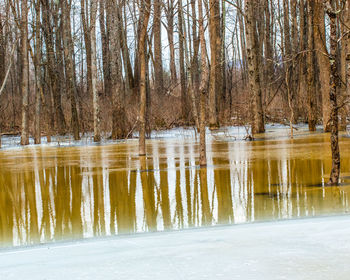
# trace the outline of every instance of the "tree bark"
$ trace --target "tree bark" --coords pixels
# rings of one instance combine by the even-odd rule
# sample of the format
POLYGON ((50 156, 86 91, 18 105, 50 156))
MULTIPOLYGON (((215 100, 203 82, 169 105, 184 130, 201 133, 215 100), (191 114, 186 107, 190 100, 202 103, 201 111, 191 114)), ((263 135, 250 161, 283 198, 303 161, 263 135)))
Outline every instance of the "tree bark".
POLYGON ((327 51, 326 41, 325 18, 325 12, 323 8, 323 0, 315 0, 314 21, 314 25, 315 47, 317 60, 319 69, 320 69, 319 74, 320 89, 322 98, 322 105, 323 127, 325 132, 330 132, 330 102, 329 95, 330 73, 330 62, 327 56, 328 50, 327 51))
POLYGON ((90 15, 90 27, 91 57, 91 73, 92 81, 91 79, 93 102, 93 109, 94 131, 94 142, 100 142, 101 140, 100 115, 100 102, 98 93, 97 88, 97 77, 98 79, 97 70, 97 62, 96 31, 96 27, 97 5, 97 0, 91 0, 90 15))
POLYGON ((207 64, 207 55, 205 37, 204 24, 203 11, 203 7, 202 0, 198 0, 199 20, 199 32, 201 51, 201 65, 202 69, 200 85, 199 92, 200 90, 200 125, 199 123, 200 129, 200 166, 204 167, 207 165, 206 148, 206 116, 207 94, 208 88, 209 72, 207 64))
POLYGON ((153 36, 154 42, 153 44, 154 48, 153 52, 154 56, 155 86, 154 88, 156 93, 161 95, 162 97, 164 89, 163 72, 162 56, 162 52, 161 19, 161 0, 154 0, 154 5, 153 3, 154 8, 153 25, 153 36))
POLYGON ((247 44, 246 45, 247 50, 248 66, 248 72, 250 89, 250 93, 252 105, 252 134, 262 133, 265 132, 264 121, 264 114, 262 104, 262 95, 260 75, 260 64, 259 54, 260 54, 258 41, 258 37, 256 27, 256 19, 255 8, 258 3, 256 0, 249 0, 245 2, 245 19, 246 25, 245 27, 247 44))
POLYGON ((329 57, 331 68, 330 74, 329 95, 331 110, 330 124, 331 130, 331 140, 332 162, 332 168, 328 185, 336 185, 339 183, 340 171, 340 153, 339 149, 338 128, 338 113, 337 94, 337 90, 340 84, 340 79, 337 66, 337 51, 338 45, 337 26, 336 22, 337 18, 337 14, 333 10, 333 0, 324 0, 324 5, 330 21, 330 52, 329 57))
POLYGON ((70 11, 71 9, 70 4, 67 0, 63 0, 61 6, 63 17, 63 34, 64 56, 65 62, 66 84, 66 90, 67 90, 71 105, 71 127, 75 141, 80 139, 80 132, 78 115, 76 98, 77 94, 76 89, 76 85, 75 70, 73 60, 73 56, 74 48, 73 41, 71 33, 71 28, 70 11))
POLYGON ((53 106, 52 111, 58 132, 60 135, 64 135, 66 132, 66 125, 63 113, 61 101, 61 87, 60 83, 58 67, 58 63, 62 63, 62 61, 58 62, 55 55, 54 41, 53 37, 54 31, 52 24, 53 21, 51 16, 54 11, 53 7, 51 7, 48 0, 42 0, 42 13, 43 27, 45 40, 48 72, 50 83, 50 87, 52 95, 52 100, 51 102, 53 106))
POLYGON ((28 12, 27 1, 21 1, 21 45, 22 67, 22 78, 21 82, 22 102, 22 117, 21 140, 21 145, 29 145, 29 122, 28 117, 29 95, 29 88, 28 82, 29 74, 28 51, 28 12))
POLYGON ((183 9, 182 0, 178 0, 178 19, 179 41, 179 54, 180 74, 181 96, 182 120, 183 119, 184 121, 188 119, 187 95, 186 92, 186 81, 185 60, 185 49, 184 43, 185 45, 185 39, 183 27, 184 22, 183 13, 183 9))
POLYGON ((175 56, 174 35, 174 0, 167 0, 167 32, 169 45, 170 53, 170 62, 171 82, 174 87, 177 83, 177 75, 175 61, 175 56))
POLYGON ((112 139, 124 139, 127 135, 126 123, 125 104, 125 89, 123 85, 123 76, 121 56, 121 47, 120 36, 118 36, 123 28, 120 21, 120 16, 119 16, 121 7, 119 1, 112 0, 108 5, 109 10, 111 19, 110 29, 111 39, 110 37, 111 49, 111 85, 113 101, 113 120, 112 135, 112 139))
POLYGON ((220 82, 220 69, 221 50, 219 42, 220 40, 220 15, 219 0, 209 0, 209 23, 210 45, 210 69, 209 92, 209 127, 212 129, 216 129, 220 126, 218 124, 217 113, 217 95, 221 95, 220 82))
POLYGON ((315 66, 315 62, 314 27, 313 29, 314 23, 314 15, 315 1, 311 0, 308 3, 308 42, 307 65, 307 82, 308 104, 308 125, 310 131, 315 131, 317 122, 317 108, 316 89, 315 70, 316 72, 315 66))
POLYGON ((41 66, 41 60, 42 46, 40 28, 41 24, 40 20, 41 16, 40 11, 40 1, 38 1, 34 4, 35 6, 35 11, 36 15, 35 20, 35 61, 34 61, 36 89, 35 92, 35 111, 34 134, 34 144, 41 144, 41 95, 43 94, 42 89, 42 85, 43 85, 42 81, 41 66))
POLYGON ((147 30, 150 16, 151 0, 144 0, 144 7, 141 15, 142 19, 142 24, 140 32, 138 47, 139 56, 140 64, 140 83, 139 87, 140 93, 140 113, 139 122, 140 126, 139 131, 139 156, 146 156, 146 144, 145 140, 146 124, 146 90, 147 92, 146 77, 147 68, 146 59, 146 50, 145 46, 147 39, 147 30))
POLYGON ((105 0, 99 0, 99 19, 101 35, 102 53, 103 78, 104 86, 104 90, 105 96, 110 97, 111 95, 111 87, 110 66, 110 59, 109 38, 109 30, 106 26, 105 15, 105 9, 106 9, 105 5, 105 0))

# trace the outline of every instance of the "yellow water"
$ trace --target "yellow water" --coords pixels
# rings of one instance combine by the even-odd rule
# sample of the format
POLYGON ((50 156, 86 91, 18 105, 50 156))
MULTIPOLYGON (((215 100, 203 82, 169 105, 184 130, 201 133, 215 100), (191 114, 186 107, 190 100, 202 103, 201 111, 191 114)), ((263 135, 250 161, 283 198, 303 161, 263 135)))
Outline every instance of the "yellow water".
POLYGON ((331 163, 328 134, 299 132, 294 140, 282 136, 289 130, 282 130, 278 133, 261 135, 259 141, 253 142, 235 141, 231 138, 213 138, 208 140, 208 168, 198 169, 198 147, 194 138, 184 138, 149 140, 147 145, 148 159, 139 159, 137 141, 131 141, 126 143, 97 146, 61 147, 34 147, 23 149, 8 149, 0 152, 0 246, 14 246, 109 235, 167 230, 222 224, 227 224, 347 213, 349 209, 350 176, 350 138, 341 137, 342 173, 342 185, 338 187, 322 187, 330 171, 331 163))

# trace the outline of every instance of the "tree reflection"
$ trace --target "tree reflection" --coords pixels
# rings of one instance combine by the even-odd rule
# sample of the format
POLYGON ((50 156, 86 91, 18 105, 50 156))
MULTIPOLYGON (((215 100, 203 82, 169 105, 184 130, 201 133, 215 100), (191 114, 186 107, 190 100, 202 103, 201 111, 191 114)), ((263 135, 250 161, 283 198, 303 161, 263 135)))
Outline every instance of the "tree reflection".
MULTIPOLYGON (((322 183, 324 174, 328 174, 330 163, 327 156, 318 155, 316 147, 311 153, 308 141, 295 139, 293 143, 286 142, 274 142, 236 143, 216 142, 211 144, 210 163, 207 168, 198 168, 193 164, 197 161, 196 154, 192 152, 196 147, 190 142, 179 145, 159 141, 149 148, 151 158, 140 158, 131 156, 132 148, 110 146, 94 148, 40 149, 29 149, 9 157, 0 156, 0 163, 3 167, 0 171, 0 241, 3 246, 7 246, 55 241, 63 239, 78 239, 88 237, 149 231, 177 229, 218 224, 226 224, 260 220, 282 219, 336 213, 344 213, 349 210, 348 199, 349 186, 333 187, 323 187, 322 183), (305 149, 306 156, 301 156, 299 149, 305 149)), ((344 170, 350 166, 350 157, 344 157, 342 164, 344 170)), ((322 140, 312 141, 310 145, 322 145, 322 140)), ((343 181, 349 180, 345 175, 343 181)))

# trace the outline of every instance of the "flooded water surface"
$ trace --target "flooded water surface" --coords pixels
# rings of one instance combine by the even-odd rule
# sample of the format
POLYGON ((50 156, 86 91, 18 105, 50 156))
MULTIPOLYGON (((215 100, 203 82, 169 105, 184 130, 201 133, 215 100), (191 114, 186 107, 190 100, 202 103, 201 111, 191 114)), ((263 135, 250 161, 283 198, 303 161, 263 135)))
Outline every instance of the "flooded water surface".
POLYGON ((275 129, 251 142, 236 140, 229 130, 217 135, 208 136, 208 168, 198 168, 198 146, 195 138, 179 134, 175 137, 161 136, 147 142, 147 158, 138 158, 138 142, 132 140, 124 143, 95 146, 57 147, 32 147, 21 149, 9 149, 0 151, 0 247, 15 246, 120 234, 169 230, 224 224, 232 224, 268 220, 283 219, 348 213, 349 209, 350 175, 350 138, 341 137, 342 173, 342 183, 340 187, 325 187, 331 166, 329 135, 320 133, 310 134, 303 130, 299 131, 295 139, 289 139, 287 129, 275 129))

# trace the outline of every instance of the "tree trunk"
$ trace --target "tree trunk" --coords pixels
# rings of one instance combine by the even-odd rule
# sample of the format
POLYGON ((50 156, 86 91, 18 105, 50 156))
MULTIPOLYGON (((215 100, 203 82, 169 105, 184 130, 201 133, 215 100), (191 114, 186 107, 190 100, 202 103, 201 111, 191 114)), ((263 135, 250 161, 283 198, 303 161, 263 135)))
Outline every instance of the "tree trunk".
POLYGON ((21 145, 29 145, 29 122, 28 117, 29 95, 28 81, 29 75, 28 52, 28 14, 27 1, 22 1, 21 6, 21 45, 22 67, 22 79, 21 83, 22 101, 22 118, 21 141, 21 145))
POLYGON ((76 96, 77 96, 75 80, 75 70, 73 60, 74 45, 71 33, 71 26, 70 13, 71 7, 67 0, 62 1, 63 24, 63 33, 64 55, 65 62, 66 84, 66 90, 67 90, 71 105, 71 127, 75 141, 80 139, 80 132, 78 115, 77 108, 76 96))
POLYGON ((219 0, 209 0, 209 23, 210 45, 210 51, 211 55, 210 70, 209 93, 209 102, 208 106, 209 112, 209 127, 212 129, 217 129, 219 125, 218 126, 217 111, 217 95, 221 95, 220 88, 220 77, 218 74, 220 71, 220 66, 221 50, 220 45, 222 45, 217 43, 220 39, 220 15, 219 0))
POLYGON ((35 4, 36 22, 35 20, 35 61, 34 61, 36 90, 35 91, 35 112, 34 135, 34 144, 41 144, 41 102, 42 88, 43 82, 42 84, 41 63, 41 58, 42 46, 40 28, 41 24, 40 19, 41 15, 40 14, 40 1, 38 1, 35 4))
POLYGON ((337 14, 333 10, 332 4, 334 0, 324 0, 324 4, 328 15, 330 20, 330 52, 329 56, 331 68, 329 95, 331 112, 330 122, 331 132, 331 140, 332 162, 332 168, 328 185, 336 185, 339 183, 340 171, 340 153, 339 149, 338 128, 338 113, 337 94, 337 90, 339 86, 340 82, 339 75, 337 67, 337 51, 338 45, 337 26, 336 22, 337 18, 337 14))
POLYGON ((96 27, 97 5, 97 0, 91 0, 90 15, 90 27, 91 57, 91 79, 92 77, 91 83, 92 87, 93 105, 93 109, 94 131, 94 142, 100 142, 101 140, 100 115, 100 103, 99 96, 97 88, 97 81, 98 77, 97 72, 97 62, 96 31, 96 27))
POLYGON ((307 65, 307 82, 308 104, 308 125, 310 131, 315 131, 317 122, 317 102, 316 95, 315 64, 314 38, 314 11, 315 1, 311 0, 308 3, 308 42, 307 65))
POLYGON ((200 130, 200 166, 207 166, 206 147, 206 116, 207 94, 208 88, 209 72, 207 64, 207 55, 205 38, 204 23, 202 3, 202 0, 198 0, 199 20, 199 33, 201 49, 201 65, 202 69, 200 85, 199 92, 200 90, 200 130))
POLYGON ((323 7, 323 0, 315 0, 314 21, 314 25, 315 47, 317 60, 319 69, 320 69, 319 74, 320 89, 322 98, 322 105, 323 127, 325 132, 330 132, 330 102, 329 95, 330 73, 330 63, 329 59, 326 54, 328 53, 326 42, 325 17, 325 13, 323 7))
POLYGON ((260 55, 258 37, 256 27, 256 21, 255 6, 259 3, 255 0, 249 0, 245 2, 245 18, 246 26, 245 26, 247 45, 248 71, 252 109, 252 134, 261 133, 265 132, 264 121, 264 114, 262 106, 262 95, 260 75, 260 64, 259 53, 260 55))
POLYGON ((103 76, 104 86, 104 90, 105 96, 110 97, 111 95, 111 89, 110 64, 110 60, 109 39, 109 33, 108 27, 106 31, 105 14, 105 0, 99 0, 99 19, 101 35, 102 53, 103 76))
POLYGON ((83 29, 84 38, 86 55, 87 76, 87 91, 89 96, 91 96, 92 92, 92 72, 91 74, 92 63, 91 58, 92 60, 91 37, 91 28, 88 23, 87 16, 88 15, 85 11, 86 7, 85 6, 85 1, 87 0, 81 0, 81 17, 83 29))
POLYGON ((171 82, 172 86, 175 86, 177 83, 177 75, 175 61, 175 56, 174 35, 174 0, 167 0, 167 32, 169 45, 170 53, 170 62, 171 82))
POLYGON ((179 54, 180 74, 181 96, 182 120, 183 119, 184 121, 188 119, 187 97, 186 90, 186 81, 185 62, 185 45, 184 47, 185 41, 184 43, 185 38, 184 34, 183 25, 184 18, 183 17, 183 9, 182 0, 178 0, 178 18, 179 40, 179 54))
POLYGON ((52 24, 53 20, 52 19, 53 7, 51 7, 48 0, 42 0, 42 15, 44 35, 45 39, 47 63, 49 77, 50 83, 50 88, 52 95, 51 102, 53 107, 51 111, 54 116, 55 123, 59 134, 62 135, 66 133, 66 125, 63 113, 61 101, 61 88, 58 69, 58 63, 62 63, 62 61, 58 62, 55 55, 55 50, 54 45, 53 34, 54 32, 52 24))
POLYGON ((163 95, 164 87, 163 75, 162 54, 162 47, 161 24, 161 0, 154 0, 154 5, 153 3, 154 9, 153 24, 154 52, 153 50, 154 60, 155 82, 155 87, 154 85, 155 92, 161 96, 163 95))
POLYGON ((141 15, 142 19, 142 25, 141 27, 138 48, 140 63, 140 83, 139 87, 140 93, 140 113, 139 122, 140 126, 139 133, 139 156, 146 156, 146 144, 145 140, 146 124, 146 90, 147 92, 146 77, 147 68, 146 59, 146 50, 145 46, 147 39, 147 29, 149 21, 150 15, 150 9, 151 7, 150 0, 144 0, 144 7, 141 15))
POLYGON ((125 92, 123 84, 123 76, 121 56, 121 47, 120 36, 118 36, 123 28, 120 21, 120 5, 117 1, 113 0, 108 5, 108 7, 111 19, 110 29, 111 39, 110 37, 111 49, 111 72, 113 107, 113 120, 112 135, 112 139, 124 139, 127 135, 126 123, 125 104, 125 92))

